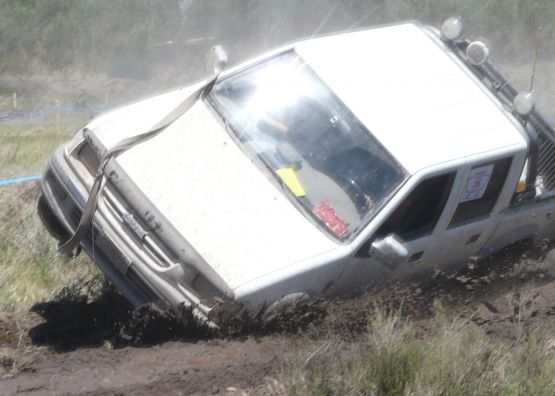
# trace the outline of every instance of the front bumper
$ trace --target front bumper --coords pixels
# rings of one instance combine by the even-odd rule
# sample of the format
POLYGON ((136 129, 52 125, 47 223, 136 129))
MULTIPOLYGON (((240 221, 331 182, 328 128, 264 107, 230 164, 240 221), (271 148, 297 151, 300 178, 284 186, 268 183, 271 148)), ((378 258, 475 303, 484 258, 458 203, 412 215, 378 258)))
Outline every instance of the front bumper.
MULTIPOLYGON (((108 198, 114 199, 113 195, 106 186, 99 200, 91 228, 82 239, 83 249, 129 301, 135 305, 152 302, 165 306, 169 306, 183 303, 188 306, 193 306, 196 313, 205 319, 212 308, 202 303, 193 290, 174 280, 183 275, 181 266, 177 264, 170 268, 161 268, 158 272, 146 263, 144 252, 117 215, 108 198)), ((42 181, 42 193, 47 202, 40 210, 50 210, 52 214, 69 233, 73 233, 79 222, 88 194, 87 182, 79 176, 70 161, 66 147, 62 146, 52 155, 42 181)), ((49 217, 42 215, 43 219, 49 217)))

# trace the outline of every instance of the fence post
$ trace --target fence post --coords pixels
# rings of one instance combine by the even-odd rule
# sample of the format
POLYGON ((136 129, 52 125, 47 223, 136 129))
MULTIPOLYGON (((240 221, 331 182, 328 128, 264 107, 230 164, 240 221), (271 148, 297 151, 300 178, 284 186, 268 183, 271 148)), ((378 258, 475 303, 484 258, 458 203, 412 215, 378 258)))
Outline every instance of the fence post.
POLYGON ((17 94, 15 91, 12 96, 12 99, 13 109, 17 109, 17 94))

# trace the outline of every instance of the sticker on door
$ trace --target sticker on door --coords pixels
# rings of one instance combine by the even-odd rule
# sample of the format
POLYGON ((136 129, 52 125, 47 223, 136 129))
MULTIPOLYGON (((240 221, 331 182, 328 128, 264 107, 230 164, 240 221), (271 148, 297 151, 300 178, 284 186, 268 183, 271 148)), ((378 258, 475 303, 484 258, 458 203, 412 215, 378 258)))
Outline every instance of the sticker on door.
POLYGON ((466 184, 466 188, 461 198, 460 202, 465 202, 473 200, 482 198, 491 177, 493 170, 494 165, 492 164, 472 169, 470 173, 466 184))

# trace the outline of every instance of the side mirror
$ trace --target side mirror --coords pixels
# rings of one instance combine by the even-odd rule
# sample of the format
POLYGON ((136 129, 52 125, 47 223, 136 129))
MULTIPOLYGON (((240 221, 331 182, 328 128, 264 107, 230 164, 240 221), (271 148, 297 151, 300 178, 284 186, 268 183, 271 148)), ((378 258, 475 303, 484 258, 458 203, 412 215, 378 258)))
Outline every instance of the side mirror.
POLYGON ((375 240, 371 245, 369 251, 369 255, 375 258, 389 268, 394 269, 398 264, 401 259, 407 258, 409 253, 408 250, 399 237, 394 234, 390 234, 384 238, 375 240))
POLYGON ((206 56, 206 64, 207 70, 210 74, 214 75, 218 75, 225 67, 228 61, 227 54, 221 45, 216 45, 210 49, 206 56))

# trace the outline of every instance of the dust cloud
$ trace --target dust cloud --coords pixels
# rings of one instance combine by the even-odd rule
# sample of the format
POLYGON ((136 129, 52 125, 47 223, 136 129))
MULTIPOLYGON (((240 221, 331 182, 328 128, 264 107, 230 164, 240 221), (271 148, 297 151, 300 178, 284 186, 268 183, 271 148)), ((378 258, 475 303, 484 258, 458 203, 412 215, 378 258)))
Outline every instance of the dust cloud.
MULTIPOLYGON (((252 56, 294 40, 409 20, 414 20, 437 26, 448 16, 460 16, 465 22, 465 35, 472 39, 483 39, 489 44, 493 61, 521 91, 529 89, 538 41, 535 93, 547 114, 553 117, 555 112, 550 105, 555 97, 555 52, 552 43, 555 32, 555 3, 548 0, 352 0, 235 0, 221 1, 181 0, 118 0, 69 2, 62 0, 43 2, 31 0, 26 8, 10 1, 0 5, 0 49, 0 93, 15 89, 34 92, 73 90, 67 96, 95 97, 109 105, 197 80, 205 75, 204 54, 213 44, 223 44, 233 65, 252 56)), ((372 48, 360 48, 371 55, 372 48)))

